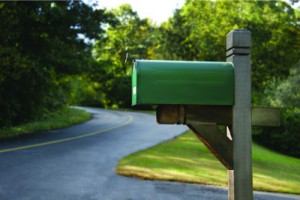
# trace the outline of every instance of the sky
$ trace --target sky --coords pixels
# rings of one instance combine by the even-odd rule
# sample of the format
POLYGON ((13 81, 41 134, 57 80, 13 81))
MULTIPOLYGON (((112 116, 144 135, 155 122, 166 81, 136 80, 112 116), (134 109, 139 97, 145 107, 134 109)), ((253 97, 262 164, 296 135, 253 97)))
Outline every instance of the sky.
POLYGON ((145 17, 152 19, 154 23, 159 24, 163 22, 163 21, 167 21, 169 17, 173 16, 173 11, 177 8, 181 8, 183 5, 185 0, 86 0, 84 1, 91 2, 97 2, 98 6, 101 8, 105 8, 109 9, 118 7, 122 4, 127 3, 131 5, 133 10, 138 12, 139 17, 142 18, 147 18, 145 17))

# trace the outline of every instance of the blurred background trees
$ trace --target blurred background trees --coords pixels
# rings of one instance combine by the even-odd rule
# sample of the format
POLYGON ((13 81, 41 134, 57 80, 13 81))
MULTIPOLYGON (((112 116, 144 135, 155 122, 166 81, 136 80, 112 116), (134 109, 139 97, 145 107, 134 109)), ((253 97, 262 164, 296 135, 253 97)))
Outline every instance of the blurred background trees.
POLYGON ((281 126, 278 128, 265 127, 259 130, 253 135, 255 140, 259 143, 281 152, 284 153, 295 156, 300 157, 300 144, 299 146, 300 138, 300 61, 290 70, 290 75, 286 79, 278 80, 275 79, 269 84, 264 93, 264 97, 265 104, 272 107, 276 107, 281 109, 281 126))
POLYGON ((249 29, 252 33, 252 45, 251 50, 252 62, 252 77, 253 89, 261 91, 274 77, 281 78, 288 76, 290 68, 299 60, 300 37, 299 32, 299 18, 296 17, 296 12, 290 5, 285 2, 277 1, 264 2, 264 1, 208 1, 187 0, 182 9, 176 11, 171 19, 161 27, 162 31, 163 45, 160 51, 164 58, 174 59, 193 60, 222 61, 226 60, 224 51, 226 43, 225 35, 233 29, 249 29))
POLYGON ((105 93, 106 98, 103 102, 105 107, 112 107, 116 108, 121 107, 131 107, 131 69, 133 65, 133 59, 149 59, 153 58, 152 47, 155 39, 154 32, 154 27, 152 27, 148 19, 140 19, 137 12, 133 11, 130 5, 125 4, 116 9, 114 9, 106 12, 116 17, 117 24, 113 25, 108 25, 103 40, 99 40, 95 43, 94 50, 94 56, 96 60, 101 66, 102 73, 100 74, 93 73, 91 77, 96 81, 104 83, 102 84, 101 91, 105 93))
POLYGON ((160 25, 153 24, 150 19, 141 19, 130 5, 123 5, 118 8, 110 10, 98 9, 93 5, 88 5, 80 1, 70 1, 0 2, 0 11, 0 126, 7 126, 21 123, 41 117, 46 113, 65 105, 77 105, 94 106, 110 108, 131 108, 131 70, 133 59, 145 59, 225 61, 225 50, 226 34, 233 29, 249 29, 252 33, 252 67, 253 105, 264 105, 282 107, 282 127, 269 129, 265 128, 255 132, 254 138, 261 143, 291 154, 299 156, 300 150, 295 147, 300 141, 299 134, 299 72, 300 38, 300 11, 284 1, 208 1, 186 0, 183 7, 174 11, 173 16, 160 25))
POLYGON ((102 22, 106 22, 110 20, 110 16, 106 15, 103 10, 95 10, 80 1, 48 2, 39 1, 29 2, 18 2, 1 2, 0 5, 0 42, 0 111, 0 124, 1 126, 21 123, 41 116, 41 114, 52 110, 64 105, 67 91, 63 90, 61 82, 62 77, 83 73, 88 70, 91 57, 91 45, 83 41, 86 39, 99 39, 104 30, 100 26, 102 22), (78 37, 81 35, 85 37, 78 37))

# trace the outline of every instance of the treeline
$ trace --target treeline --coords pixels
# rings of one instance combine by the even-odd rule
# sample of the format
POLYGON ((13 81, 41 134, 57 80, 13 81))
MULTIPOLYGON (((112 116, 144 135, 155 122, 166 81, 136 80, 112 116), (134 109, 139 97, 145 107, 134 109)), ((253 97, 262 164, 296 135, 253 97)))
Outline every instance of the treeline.
POLYGON ((113 23, 113 17, 101 10, 96 10, 79 1, 43 1, 21 2, 14 1, 12 2, 0 2, 0 92, 0 126, 4 126, 13 125, 39 118, 48 111, 54 110, 60 107, 65 103, 67 90, 64 81, 68 76, 82 75, 93 67, 93 61, 91 56, 92 44, 83 40, 98 40, 104 32, 101 23, 113 23))
POLYGON ((233 29, 249 29, 252 33, 252 45, 251 49, 252 67, 253 105, 259 105, 278 106, 284 108, 282 116, 283 125, 280 129, 260 129, 255 132, 254 138, 266 144, 287 152, 293 149, 292 155, 300 156, 300 148, 295 141, 300 142, 299 134, 300 130, 299 92, 300 18, 299 10, 292 8, 290 4, 280 1, 207 1, 187 0, 181 9, 175 10, 173 16, 167 21, 159 25, 153 24, 150 19, 141 19, 130 5, 123 5, 116 9, 109 10, 97 9, 95 5, 87 5, 80 1, 73 1, 0 2, 0 126, 8 126, 21 123, 41 117, 47 112, 65 105, 80 105, 119 108, 126 108, 131 107, 131 77, 132 59, 192 60, 225 61, 225 50, 226 34, 233 29), (280 142, 285 140, 284 145, 280 142))

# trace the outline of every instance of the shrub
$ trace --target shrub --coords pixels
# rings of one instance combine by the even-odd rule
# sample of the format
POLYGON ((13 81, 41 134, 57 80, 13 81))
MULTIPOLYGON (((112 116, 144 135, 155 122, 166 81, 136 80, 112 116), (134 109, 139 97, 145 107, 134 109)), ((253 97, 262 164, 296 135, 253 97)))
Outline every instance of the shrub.
POLYGON ((261 129, 253 136, 256 141, 266 146, 283 153, 296 157, 300 157, 300 95, 300 62, 291 70, 290 75, 287 79, 279 81, 273 81, 270 86, 265 92, 266 96, 265 101, 269 106, 281 108, 281 127, 265 127, 261 129))

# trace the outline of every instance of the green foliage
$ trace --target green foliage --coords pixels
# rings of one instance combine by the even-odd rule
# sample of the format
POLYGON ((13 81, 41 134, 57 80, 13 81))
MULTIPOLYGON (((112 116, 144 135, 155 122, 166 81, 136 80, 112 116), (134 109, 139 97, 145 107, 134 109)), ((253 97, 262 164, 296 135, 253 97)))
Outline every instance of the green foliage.
POLYGON ((287 79, 276 81, 276 79, 274 79, 266 90, 265 93, 267 95, 266 99, 267 103, 274 107, 279 107, 288 109, 292 110, 298 108, 300 108, 300 89, 299 91, 300 85, 300 60, 299 62, 294 69, 293 67, 290 71, 290 75, 287 79))
POLYGON ((13 124, 17 124, 25 121, 39 115, 40 112, 43 112, 46 107, 50 109, 54 109, 57 105, 55 96, 60 94, 53 92, 56 88, 55 84, 51 80, 54 74, 45 70, 35 68, 32 64, 26 68, 23 72, 18 72, 19 78, 15 79, 16 78, 10 76, 6 76, 6 79, 1 84, 0 94, 1 102, 0 101, 1 112, 0 116, 1 124, 7 124, 5 125, 13 124))
POLYGON ((0 25, 1 29, 0 38, 1 42, 0 47, 0 93, 0 126, 5 125, 16 124, 25 121, 34 116, 44 108, 50 104, 52 100, 50 95, 48 95, 48 91, 55 88, 55 84, 50 80, 55 76, 52 71, 48 71, 43 67, 38 67, 36 62, 31 59, 29 55, 23 52, 24 50, 21 38, 21 32, 17 32, 21 27, 21 18, 26 12, 21 8, 16 6, 16 2, 13 2, 4 4, 0 11, 0 18, 5 18, 6 16, 8 20, 1 20, 0 25))
POLYGON ((103 107, 102 102, 103 95, 100 89, 101 87, 101 83, 91 81, 90 78, 85 75, 74 75, 70 76, 66 76, 60 80, 60 85, 63 87, 65 102, 68 105, 81 105, 99 107, 103 107))
POLYGON ((300 89, 300 61, 295 68, 291 69, 290 76, 286 79, 279 81, 274 80, 266 90, 265 93, 265 100, 267 105, 274 107, 278 107, 282 109, 281 116, 281 127, 277 128, 271 127, 261 129, 260 131, 254 135, 254 139, 258 142, 278 151, 282 152, 289 155, 300 157, 300 145, 299 147, 300 139, 300 89))
POLYGON ((299 145, 300 139, 299 132, 300 134, 300 109, 293 110, 283 110, 281 113, 281 125, 279 128, 269 127, 265 127, 258 133, 254 135, 254 140, 263 145, 282 153, 296 157, 300 158, 300 149, 299 145))
POLYGON ((266 84, 274 77, 282 78, 287 76, 291 67, 298 61, 300 42, 300 29, 297 17, 299 11, 292 9, 290 5, 282 1, 207 1, 187 0, 182 9, 177 10, 172 18, 166 23, 161 26, 161 34, 160 38, 162 42, 161 46, 157 49, 157 53, 164 59, 195 60, 225 61, 225 50, 226 34, 233 29, 249 29, 252 33, 252 45, 251 49, 252 57, 252 81, 254 89, 261 91, 265 88, 266 84))
POLYGON ((152 55, 151 47, 153 42, 152 34, 153 30, 147 19, 140 19, 136 12, 132 10, 131 6, 124 4, 117 9, 113 9, 107 12, 115 16, 117 20, 117 24, 113 26, 108 27, 105 33, 105 38, 102 40, 98 40, 94 48, 94 55, 102 70, 92 74, 92 79, 103 84, 102 90, 107 98, 102 101, 106 107, 130 107, 131 97, 131 85, 130 78, 133 58, 137 59, 141 58, 145 59, 149 59, 152 55), (102 76, 99 76, 100 72, 102 76))
POLYGON ((99 39, 104 31, 100 26, 102 22, 106 23, 114 20, 111 16, 104 13, 104 10, 95 10, 80 1, 45 1, 23 2, 14 1, 0 3, 0 18, 6 20, 0 20, 0 41, 1 39, 0 49, 0 127, 18 124, 33 119, 39 118, 41 114, 49 110, 53 110, 63 106, 65 99, 65 92, 61 85, 61 77, 68 75, 73 75, 81 73, 90 69, 91 51, 91 44, 83 41, 86 39, 99 39), (86 37, 79 37, 81 35, 86 37))

